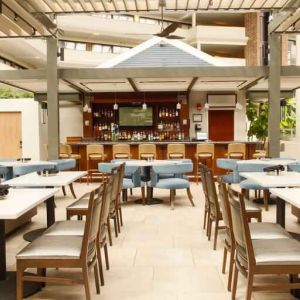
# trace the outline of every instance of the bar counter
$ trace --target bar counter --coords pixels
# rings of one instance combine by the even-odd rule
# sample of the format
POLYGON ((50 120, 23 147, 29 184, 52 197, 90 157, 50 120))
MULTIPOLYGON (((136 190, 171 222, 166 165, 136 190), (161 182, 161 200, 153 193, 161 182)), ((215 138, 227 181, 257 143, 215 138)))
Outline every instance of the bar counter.
MULTIPOLYGON (((73 153, 77 153, 81 155, 80 166, 80 170, 86 170, 86 145, 93 144, 100 144, 104 146, 104 151, 107 156, 106 160, 109 161, 113 159, 112 154, 112 146, 115 144, 122 143, 129 144, 131 153, 132 159, 138 159, 138 145, 140 144, 149 143, 156 144, 157 154, 157 159, 167 159, 167 145, 173 143, 185 144, 186 157, 192 160, 195 166, 196 162, 195 156, 196 150, 196 145, 200 143, 208 143, 194 140, 164 141, 102 141, 86 140, 88 141, 74 142, 68 142, 72 147, 73 153)), ((215 174, 218 175, 224 174, 225 171, 216 167, 215 161, 219 158, 224 158, 227 151, 228 144, 233 142, 238 143, 246 143, 246 159, 250 159, 255 151, 256 147, 256 143, 247 141, 208 141, 211 143, 215 144, 214 171, 215 174)))

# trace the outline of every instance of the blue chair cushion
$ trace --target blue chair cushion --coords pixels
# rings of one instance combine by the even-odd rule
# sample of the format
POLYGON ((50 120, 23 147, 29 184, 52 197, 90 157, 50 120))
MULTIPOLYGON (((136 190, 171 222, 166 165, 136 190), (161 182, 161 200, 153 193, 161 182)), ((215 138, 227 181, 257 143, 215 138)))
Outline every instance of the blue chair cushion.
POLYGON ((237 162, 240 160, 234 159, 219 158, 218 160, 217 158, 217 167, 224 169, 232 170, 236 170, 237 168, 237 162))
POLYGON ((233 184, 235 183, 239 183, 240 181, 240 176, 239 176, 234 173, 230 173, 232 174, 223 175, 221 176, 225 183, 233 184))
POLYGON ((57 165, 56 164, 56 168, 58 171, 62 171, 72 169, 76 167, 76 160, 74 159, 58 159, 56 160, 51 160, 51 162, 55 162, 57 165))
POLYGON ((292 163, 291 163, 287 165, 288 172, 289 171, 300 172, 300 163, 296 162, 292 163))
POLYGON ((127 189, 134 188, 135 186, 131 178, 123 178, 123 189, 127 189))
POLYGON ((161 179, 156 183, 155 188, 168 189, 180 189, 189 188, 190 184, 186 179, 180 178, 168 178, 164 179, 161 179))
POLYGON ((253 181, 249 179, 246 179, 242 181, 241 180, 240 185, 241 189, 252 190, 264 190, 268 188, 265 188, 259 185, 253 181))

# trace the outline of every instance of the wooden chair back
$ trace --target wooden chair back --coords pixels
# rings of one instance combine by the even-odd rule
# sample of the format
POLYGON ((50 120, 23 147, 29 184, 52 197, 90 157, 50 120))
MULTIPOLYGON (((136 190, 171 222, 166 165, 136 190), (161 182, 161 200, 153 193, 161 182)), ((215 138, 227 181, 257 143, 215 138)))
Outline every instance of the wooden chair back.
POLYGON ((104 153, 104 149, 103 145, 97 145, 91 144, 86 146, 86 151, 87 159, 89 159, 90 155, 94 154, 101 155, 102 155, 103 158, 105 154, 104 153))
POLYGON ((198 156, 200 154, 211 154, 212 158, 214 158, 214 144, 210 143, 200 143, 202 144, 197 144, 196 151, 196 155, 198 156))
POLYGON ((130 149, 130 145, 126 144, 114 144, 113 147, 112 152, 113 150, 113 159, 120 158, 130 158, 131 156, 130 149))
POLYGON ((174 158, 185 158, 185 144, 168 144, 167 147, 167 159, 174 158))
POLYGON ((215 216, 217 217, 221 216, 221 213, 215 184, 212 171, 209 169, 206 170, 205 176, 207 185, 207 189, 209 204, 211 213, 215 216))
POLYGON ((154 144, 139 144, 138 149, 139 154, 139 159, 142 159, 144 157, 150 157, 154 159, 156 159, 156 145, 154 144))
POLYGON ((228 145, 228 158, 235 157, 232 155, 240 155, 244 160, 246 156, 246 145, 243 143, 231 143, 229 144, 228 145))

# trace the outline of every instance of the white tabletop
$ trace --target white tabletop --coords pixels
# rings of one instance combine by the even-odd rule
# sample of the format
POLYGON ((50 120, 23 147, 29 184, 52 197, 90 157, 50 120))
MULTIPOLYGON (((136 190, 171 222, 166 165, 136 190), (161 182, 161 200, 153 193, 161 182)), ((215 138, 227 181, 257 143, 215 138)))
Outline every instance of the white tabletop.
POLYGON ((251 163, 252 164, 263 165, 267 165, 269 164, 270 166, 274 165, 278 165, 280 164, 285 166, 291 163, 296 162, 296 160, 288 159, 269 159, 265 158, 267 159, 257 159, 241 160, 237 161, 238 166, 239 165, 251 163))
POLYGON ((274 195, 291 204, 297 207, 298 208, 300 208, 300 188, 273 188, 269 191, 274 195))
POLYGON ((281 175, 268 175, 267 173, 263 172, 241 172, 239 175, 248 179, 252 180, 263 187, 269 188, 280 187, 300 187, 300 173, 296 172, 283 172, 279 174, 281 175))
POLYGON ((24 175, 6 181, 3 183, 16 187, 59 187, 67 185, 86 175, 88 173, 85 171, 63 171, 53 175, 47 177, 39 175, 35 172, 24 175))
POLYGON ((31 209, 37 206, 55 194, 59 190, 55 188, 48 188, 46 189, 10 189, 8 194, 4 199, 0 200, 0 219, 6 220, 9 219, 16 219, 31 209))
POLYGON ((57 165, 57 163, 48 161, 32 161, 32 160, 24 162, 15 160, 16 161, 4 161, 0 162, 0 166, 9 167, 29 166, 34 165, 48 165, 50 166, 57 165))

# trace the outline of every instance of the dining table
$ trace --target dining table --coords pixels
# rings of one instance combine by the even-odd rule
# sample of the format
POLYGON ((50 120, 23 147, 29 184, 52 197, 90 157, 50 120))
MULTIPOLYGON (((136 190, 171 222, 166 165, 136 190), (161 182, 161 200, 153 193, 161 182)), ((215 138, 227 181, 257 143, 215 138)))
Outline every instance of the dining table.
MULTIPOLYGON (((154 198, 153 195, 153 189, 148 183, 151 179, 151 168, 154 166, 160 165, 161 166, 166 165, 182 164, 180 163, 190 161, 192 164, 192 161, 188 159, 180 159, 158 160, 154 159, 144 160, 134 160, 136 159, 123 160, 117 159, 119 160, 114 160, 111 162, 116 162, 125 163, 125 165, 132 166, 136 166, 141 167, 142 171, 142 180, 145 184, 146 188, 146 195, 147 199, 146 204, 149 205, 158 204, 162 203, 162 199, 154 198)), ((138 199, 134 202, 141 204, 143 203, 142 199, 138 199)))
MULTIPOLYGON (((19 188, 55 188, 64 186, 69 185, 72 195, 76 200, 76 197, 73 186, 73 182, 87 175, 87 171, 60 171, 57 173, 45 175, 40 175, 36 172, 30 173, 5 181, 4 183, 12 187, 19 188)), ((29 232, 23 235, 25 240, 31 242, 42 234, 47 228, 41 228, 29 232)))
MULTIPOLYGON (((7 220, 14 220, 20 217, 33 208, 46 201, 47 209, 47 227, 51 226, 55 221, 54 206, 54 195, 58 192, 58 188, 38 189, 30 189, 9 189, 9 194, 0 200, 0 299, 7 300, 15 300, 16 298, 15 294, 16 286, 16 273, 7 271, 6 252, 6 245, 5 222, 7 220)), ((41 287, 40 283, 28 282, 24 282, 24 297, 28 297, 38 291, 41 287)))

